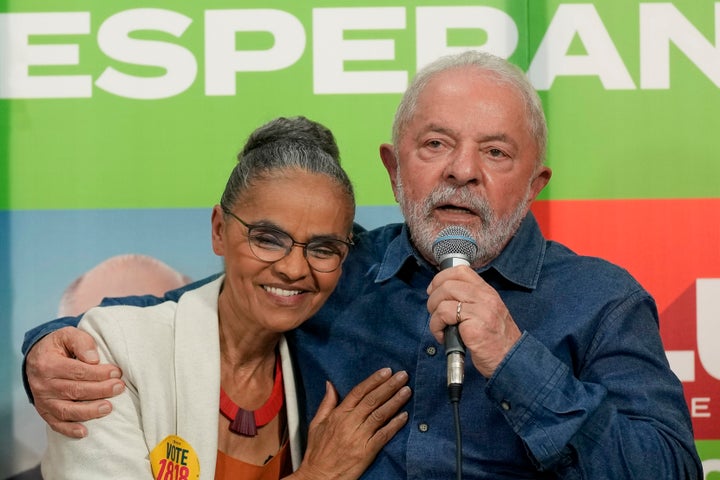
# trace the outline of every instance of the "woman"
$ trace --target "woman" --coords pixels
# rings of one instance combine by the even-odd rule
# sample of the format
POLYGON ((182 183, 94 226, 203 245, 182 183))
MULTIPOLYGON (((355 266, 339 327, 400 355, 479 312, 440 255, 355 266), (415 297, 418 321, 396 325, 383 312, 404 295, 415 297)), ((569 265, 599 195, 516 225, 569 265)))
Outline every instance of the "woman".
POLYGON ((211 214, 213 252, 225 258, 225 274, 210 284, 184 294, 179 300, 145 308, 122 306, 91 309, 79 324, 96 338, 102 361, 115 363, 122 368, 127 391, 114 399, 112 414, 87 423, 89 439, 73 441, 48 429, 48 449, 42 463, 43 478, 110 478, 203 479, 354 478, 360 475, 384 444, 406 423, 407 413, 395 414, 409 396, 406 373, 382 369, 357 386, 336 409, 337 394, 328 383, 326 395, 309 429, 306 451, 303 458, 293 370, 283 333, 299 325, 319 309, 338 282, 342 263, 352 243, 351 232, 355 205, 352 186, 327 143, 328 130, 302 117, 281 119, 259 128, 249 139, 228 181, 220 203, 211 214), (322 134, 294 134, 312 127, 322 134))

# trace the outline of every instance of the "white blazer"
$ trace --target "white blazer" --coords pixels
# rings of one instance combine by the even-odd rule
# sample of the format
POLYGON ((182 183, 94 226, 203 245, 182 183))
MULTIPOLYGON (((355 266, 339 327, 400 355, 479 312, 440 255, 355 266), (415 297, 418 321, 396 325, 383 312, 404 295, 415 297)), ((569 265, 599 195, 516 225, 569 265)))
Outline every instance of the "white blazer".
MULTIPOLYGON (((85 439, 70 439, 48 429, 48 446, 42 461, 42 473, 45 480, 62 479, 83 480, 153 478, 148 454, 168 435, 177 435, 190 444, 199 458, 201 479, 214 479, 217 450, 220 380, 220 358, 217 301, 224 276, 184 295, 176 302, 168 302, 149 307, 115 306, 90 309, 78 326, 91 334, 97 342, 101 362, 117 364, 122 370, 126 388, 122 394, 111 399, 113 411, 105 417, 86 422, 89 434, 85 439)), ((287 345, 283 337, 280 344, 291 455, 294 470, 299 466, 302 456, 295 382, 287 345)))

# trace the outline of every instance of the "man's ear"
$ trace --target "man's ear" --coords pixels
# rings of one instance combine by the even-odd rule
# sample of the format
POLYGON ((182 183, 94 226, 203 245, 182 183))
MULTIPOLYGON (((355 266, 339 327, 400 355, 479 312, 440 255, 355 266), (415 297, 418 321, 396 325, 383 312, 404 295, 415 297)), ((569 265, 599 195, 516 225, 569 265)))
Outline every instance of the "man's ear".
POLYGON ((531 201, 534 201, 539 194, 548 183, 552 175, 552 171, 548 166, 542 165, 535 174, 534 178, 531 182, 531 201))
POLYGON ((396 202, 398 201, 397 186, 398 164, 398 160, 396 156, 394 147, 390 144, 381 144, 379 151, 382 161, 388 173, 396 202))

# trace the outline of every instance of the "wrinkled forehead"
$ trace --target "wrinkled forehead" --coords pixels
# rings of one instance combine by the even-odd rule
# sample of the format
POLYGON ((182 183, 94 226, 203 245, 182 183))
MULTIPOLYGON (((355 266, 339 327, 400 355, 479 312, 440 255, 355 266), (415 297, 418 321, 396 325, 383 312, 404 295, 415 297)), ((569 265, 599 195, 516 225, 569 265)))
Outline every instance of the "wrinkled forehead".
POLYGON ((507 131, 484 132, 493 135, 502 135, 512 131, 523 136, 527 135, 526 139, 537 155, 542 147, 542 128, 545 118, 536 118, 537 113, 533 107, 533 98, 528 98, 528 94, 514 79, 502 76, 496 72, 472 66, 465 66, 440 72, 429 78, 419 92, 402 131, 399 136, 400 140, 406 133, 409 125, 418 122, 425 125, 442 124, 442 119, 460 123, 467 120, 471 122, 480 118, 484 120, 495 120, 506 125, 507 131))

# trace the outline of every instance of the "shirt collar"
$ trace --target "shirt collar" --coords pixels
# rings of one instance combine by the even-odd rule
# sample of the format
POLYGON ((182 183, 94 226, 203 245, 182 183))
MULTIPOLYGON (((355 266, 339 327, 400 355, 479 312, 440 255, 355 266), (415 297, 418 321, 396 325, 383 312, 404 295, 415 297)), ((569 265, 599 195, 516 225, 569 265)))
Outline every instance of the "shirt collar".
POLYGON ((497 258, 488 265, 479 269, 479 273, 492 268, 509 281, 522 287, 530 289, 536 288, 546 251, 546 243, 538 224, 533 214, 529 212, 523 220, 517 231, 497 258))
MULTIPOLYGON (((534 289, 537 284, 545 254, 546 244, 533 213, 529 212, 523 220, 517 231, 498 257, 489 264, 476 270, 478 274, 493 269, 510 282, 525 288, 534 289)), ((407 225, 403 224, 400 234, 390 241, 375 279, 376 283, 384 282, 397 274, 406 262, 412 259, 420 266, 430 270, 435 268, 426 261, 414 247, 411 242, 407 225)))
POLYGON ((406 224, 402 224, 402 228, 400 234, 393 238, 388 245, 377 275, 375 279, 375 283, 380 283, 385 281, 396 275, 407 261, 414 257, 415 261, 429 269, 433 268, 416 250, 410 241, 410 236, 406 224))

